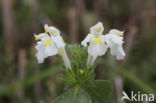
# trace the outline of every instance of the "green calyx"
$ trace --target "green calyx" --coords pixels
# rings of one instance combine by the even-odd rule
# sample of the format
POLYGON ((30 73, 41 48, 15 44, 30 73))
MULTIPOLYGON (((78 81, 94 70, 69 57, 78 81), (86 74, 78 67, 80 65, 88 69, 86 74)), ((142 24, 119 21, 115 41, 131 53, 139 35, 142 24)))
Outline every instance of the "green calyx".
POLYGON ((94 77, 93 68, 83 68, 81 69, 77 68, 74 68, 66 70, 66 75, 63 76, 62 79, 63 80, 68 84, 72 86, 85 86, 87 83, 87 86, 89 82, 90 84, 94 79, 94 77))
POLYGON ((83 86, 89 83, 94 80, 94 68, 93 66, 89 67, 87 67, 86 63, 88 55, 87 49, 86 48, 79 45, 77 45, 69 46, 71 45, 67 46, 67 50, 70 54, 72 56, 71 59, 72 57, 71 69, 64 69, 66 70, 66 74, 61 78, 66 83, 71 86, 83 86))

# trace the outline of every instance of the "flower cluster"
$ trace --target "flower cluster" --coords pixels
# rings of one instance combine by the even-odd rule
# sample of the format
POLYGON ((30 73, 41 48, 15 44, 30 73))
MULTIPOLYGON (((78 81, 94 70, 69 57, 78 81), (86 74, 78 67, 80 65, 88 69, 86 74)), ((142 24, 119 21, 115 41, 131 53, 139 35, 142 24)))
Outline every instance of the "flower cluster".
MULTIPOLYGON (((105 54, 108 48, 110 48, 111 55, 115 56, 117 60, 119 60, 124 59, 125 53, 122 46, 124 42, 123 39, 123 31, 120 31, 116 29, 112 29, 105 35, 103 35, 104 28, 102 22, 98 22, 98 23, 90 28, 90 32, 87 36, 81 43, 83 46, 88 47, 88 55, 87 66, 89 66, 93 65, 97 57, 105 54)), ((65 67, 70 69, 71 67, 69 59, 65 50, 65 43, 63 39, 60 35, 60 31, 54 27, 52 26, 45 25, 44 27, 45 31, 44 33, 41 33, 37 35, 35 33, 35 40, 39 40, 37 42, 36 48, 37 52, 36 56, 38 60, 38 63, 43 63, 45 58, 59 54, 62 58, 64 62, 65 66, 65 67)))
POLYGON ((37 52, 36 56, 38 60, 38 63, 43 63, 45 58, 50 57, 48 56, 53 56, 57 54, 59 54, 62 58, 65 64, 66 69, 67 68, 71 68, 70 66, 70 62, 68 58, 64 47, 65 47, 65 44, 63 39, 60 35, 60 31, 54 27, 52 26, 48 26, 46 23, 44 27, 45 32, 43 33, 41 33, 37 35, 35 33, 34 37, 35 35, 35 40, 37 40, 38 41, 36 47, 37 52))
POLYGON ((108 48, 110 48, 111 54, 112 55, 116 57, 118 61, 119 60, 124 59, 125 53, 122 46, 124 42, 123 39, 124 32, 122 31, 120 31, 116 29, 111 29, 108 34, 104 35, 103 34, 104 28, 102 22, 98 22, 98 23, 90 28, 90 32, 87 36, 81 43, 83 46, 88 47, 88 54, 89 54, 88 58, 87 65, 93 65, 94 62, 98 56, 101 56, 105 54, 108 48), (89 46, 88 44, 89 42, 89 46))

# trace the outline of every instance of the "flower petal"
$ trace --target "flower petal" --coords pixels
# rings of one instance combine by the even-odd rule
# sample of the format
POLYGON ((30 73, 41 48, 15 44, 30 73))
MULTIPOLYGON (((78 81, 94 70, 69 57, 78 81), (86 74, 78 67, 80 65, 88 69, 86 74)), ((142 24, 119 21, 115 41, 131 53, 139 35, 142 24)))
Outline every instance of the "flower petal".
POLYGON ((107 46, 105 44, 97 45, 93 44, 95 43, 91 43, 88 47, 88 52, 90 55, 95 56, 96 55, 101 56, 105 54, 107 50, 107 46))
POLYGON ((90 28, 90 33, 92 34, 96 34, 94 35, 98 34, 96 35, 102 34, 104 30, 103 23, 102 22, 98 22, 98 23, 90 28))
POLYGON ((65 45, 65 44, 61 36, 57 35, 59 36, 53 37, 52 36, 52 41, 53 39, 56 45, 58 49, 59 47, 59 49, 64 47, 65 45))
POLYGON ((113 45, 109 48, 111 48, 111 53, 114 57, 115 55, 117 60, 121 60, 124 59, 125 53, 122 47, 121 46, 113 45))
POLYGON ((38 62, 39 63, 43 63, 45 58, 47 58, 47 54, 46 56, 44 49, 45 51, 45 49, 44 45, 42 41, 37 42, 37 45, 35 47, 37 51, 36 55, 38 62))
POLYGON ((58 53, 58 49, 55 47, 56 46, 52 44, 51 46, 47 46, 45 49, 45 52, 47 56, 52 56, 57 54, 58 53))
POLYGON ((125 53, 122 47, 119 47, 118 49, 118 53, 116 57, 118 59, 116 60, 120 60, 124 59, 125 55, 125 53))
POLYGON ((92 40, 95 36, 92 34, 88 34, 86 38, 81 42, 81 45, 86 46, 87 46, 87 43, 91 41, 91 38, 92 40))

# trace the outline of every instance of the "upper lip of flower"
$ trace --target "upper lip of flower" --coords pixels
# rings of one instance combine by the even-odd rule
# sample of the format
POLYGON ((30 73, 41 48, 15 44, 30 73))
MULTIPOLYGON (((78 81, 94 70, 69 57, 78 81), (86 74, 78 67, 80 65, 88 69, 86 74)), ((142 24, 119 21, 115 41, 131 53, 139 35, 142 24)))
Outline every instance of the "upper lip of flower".
POLYGON ((102 34, 102 33, 104 29, 102 22, 98 22, 98 23, 91 27, 90 29, 90 33, 95 35, 99 35, 102 34))
POLYGON ((36 40, 40 40, 45 38, 49 38, 51 37, 47 34, 45 33, 41 33, 37 35, 35 34, 34 33, 35 39, 36 40))
POLYGON ((54 34, 54 31, 49 31, 47 27, 45 30, 45 34, 46 32, 49 36, 50 35, 54 34))
POLYGON ((99 33, 101 31, 102 27, 98 27, 95 31, 97 33, 99 33))
POLYGON ((51 35, 55 33, 52 31, 47 32, 51 35))
POLYGON ((46 23, 44 27, 45 33, 52 35, 53 34, 54 34, 55 27, 50 26, 49 27, 46 23))

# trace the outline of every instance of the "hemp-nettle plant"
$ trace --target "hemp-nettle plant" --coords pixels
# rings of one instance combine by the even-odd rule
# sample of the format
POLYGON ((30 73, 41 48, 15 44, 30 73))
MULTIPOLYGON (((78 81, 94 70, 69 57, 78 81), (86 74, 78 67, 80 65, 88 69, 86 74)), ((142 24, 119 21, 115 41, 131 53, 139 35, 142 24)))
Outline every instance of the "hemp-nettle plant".
POLYGON ((61 56, 64 63, 65 73, 60 79, 64 81, 68 87, 69 89, 67 92, 57 97, 53 102, 54 103, 107 103, 111 94, 112 88, 112 84, 110 81, 104 80, 95 80, 95 75, 94 71, 95 65, 95 61, 98 56, 104 56, 108 49, 110 49, 110 54, 116 57, 117 60, 121 60, 125 58, 125 53, 123 49, 123 42, 124 44, 123 38, 124 32, 116 29, 112 29, 108 32, 109 33, 104 35, 103 33, 104 29, 103 24, 102 22, 98 22, 98 23, 90 28, 90 32, 86 37, 81 43, 81 45, 76 44, 72 45, 66 45, 63 39, 60 34, 60 31, 56 28, 52 26, 48 26, 46 23, 44 27, 45 32, 37 35, 35 33, 35 40, 37 40, 37 44, 35 47, 37 51, 36 55, 38 62, 39 63, 43 63, 44 61, 47 57, 57 55, 57 54, 61 56), (71 56, 71 62, 68 57, 66 50, 68 51, 71 56))

